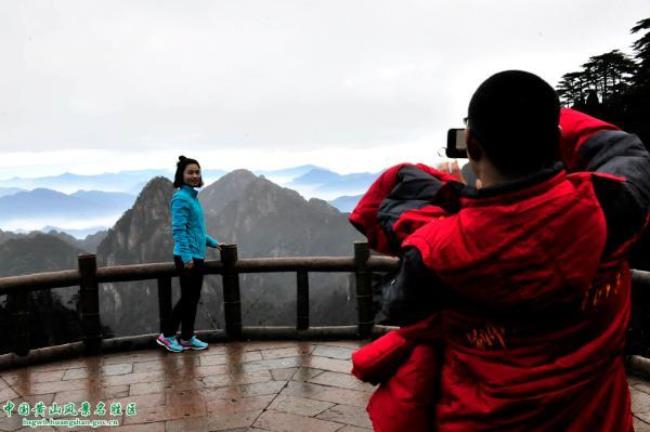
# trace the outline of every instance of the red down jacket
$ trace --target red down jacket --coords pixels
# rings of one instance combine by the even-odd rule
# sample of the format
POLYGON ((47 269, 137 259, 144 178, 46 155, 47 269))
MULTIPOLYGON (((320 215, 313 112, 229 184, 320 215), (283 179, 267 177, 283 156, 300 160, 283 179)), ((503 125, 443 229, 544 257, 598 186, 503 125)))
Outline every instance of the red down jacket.
POLYGON ((387 171, 373 184, 349 218, 367 236, 371 247, 383 253, 403 254, 419 272, 429 275, 415 289, 441 293, 429 320, 394 331, 361 349, 353 356, 354 374, 364 380, 382 382, 367 407, 376 431, 633 431, 630 402, 622 356, 630 310, 630 273, 627 261, 629 249, 647 222, 650 199, 650 157, 638 138, 604 122, 566 108, 561 114, 563 160, 567 170, 560 164, 519 181, 486 189, 460 188, 439 172, 420 165, 401 165, 387 171))

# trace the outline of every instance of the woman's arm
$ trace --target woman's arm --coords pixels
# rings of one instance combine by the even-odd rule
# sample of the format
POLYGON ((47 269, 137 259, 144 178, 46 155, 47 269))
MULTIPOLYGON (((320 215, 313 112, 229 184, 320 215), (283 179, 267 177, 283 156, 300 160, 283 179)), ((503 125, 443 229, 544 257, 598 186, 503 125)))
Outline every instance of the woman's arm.
POLYGON ((218 241, 216 240, 208 234, 206 232, 206 244, 208 247, 217 248, 219 245, 218 241))
POLYGON ((179 249, 182 261, 186 264, 192 262, 193 260, 189 244, 189 240, 187 232, 189 221, 190 211, 188 203, 183 199, 177 196, 174 196, 171 201, 171 219, 172 237, 179 249))

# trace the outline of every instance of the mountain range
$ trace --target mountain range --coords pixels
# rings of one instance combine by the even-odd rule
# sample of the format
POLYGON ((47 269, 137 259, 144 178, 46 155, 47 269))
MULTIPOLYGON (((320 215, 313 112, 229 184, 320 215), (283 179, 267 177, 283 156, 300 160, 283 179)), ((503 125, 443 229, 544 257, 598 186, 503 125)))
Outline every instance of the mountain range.
MULTIPOLYGON (((93 234, 88 235, 82 239, 76 238, 54 227, 46 227, 44 231, 33 231, 26 233, 19 233, 0 230, 0 246, 8 240, 17 239, 31 239, 42 236, 49 237, 55 237, 66 243, 71 247, 82 251, 86 253, 95 253, 97 248, 106 235, 108 231, 98 231, 93 234)), ((38 263, 31 260, 26 260, 31 265, 25 268, 26 273, 31 273, 43 271, 47 271, 47 268, 41 267, 38 263)), ((7 271, 4 275, 17 275, 16 269, 10 270, 14 267, 7 267, 7 271)), ((0 264, 0 271, 3 268, 0 264)))
MULTIPOLYGON (((204 188, 198 196, 204 208, 208 232, 223 243, 237 243, 239 257, 320 256, 349 256, 353 254, 353 242, 362 238, 349 224, 346 216, 323 200, 315 199, 306 200, 298 193, 245 170, 235 170, 204 188)), ((0 231, 0 276, 77 268, 77 254, 90 252, 95 248, 99 266, 159 262, 171 262, 173 245, 170 227, 169 202, 175 188, 167 177, 156 177, 148 182, 130 207, 108 231, 80 240, 60 232, 19 234, 0 231)), ((100 285, 100 309, 105 334, 118 336, 155 332, 159 330, 156 280, 118 283, 105 283, 100 285)), ((295 325, 296 305, 296 273, 270 274, 240 274, 243 325, 295 325)), ((357 317, 352 274, 310 274, 310 318, 312 325, 337 325, 353 323, 357 317)), ((47 310, 56 310, 69 334, 79 334, 74 311, 76 287, 52 291, 57 295, 39 293, 32 296, 34 314, 47 314, 47 310)), ((223 328, 223 300, 220 276, 206 276, 197 319, 197 328, 223 328)), ((52 343, 60 337, 61 327, 31 330, 40 344, 52 343)), ((173 278, 174 299, 178 299, 178 280, 173 278)), ((218 259, 218 254, 210 249, 206 259, 218 259)), ((76 199, 87 198, 84 194, 77 194, 76 199)))
MULTIPOLYGON (((16 232, 26 233, 33 230, 47 232, 53 228, 81 239, 98 231, 105 230, 114 224, 122 213, 132 205, 136 196, 152 177, 161 176, 171 180, 174 173, 170 170, 140 170, 92 175, 80 175, 68 173, 57 176, 34 178, 14 178, 0 181, 0 228, 16 232)), ((254 175, 263 177, 277 184, 291 188, 308 198, 314 197, 327 200, 336 207, 342 201, 341 211, 349 211, 351 198, 336 200, 345 196, 356 196, 366 190, 377 174, 361 173, 343 175, 312 165, 304 165, 285 169, 256 171, 254 175)), ((224 175, 225 171, 208 169, 203 172, 205 184, 212 183, 224 175)))
POLYGON ((86 191, 81 190, 71 194, 66 194, 50 189, 38 188, 30 191, 23 191, 10 195, 0 197, 0 222, 14 218, 29 218, 45 214, 53 216, 74 217, 92 217, 104 213, 128 209, 134 203, 135 195, 120 192, 86 191))
MULTIPOLYGON (((148 169, 142 170, 123 171, 114 173, 106 173, 91 175, 84 175, 69 173, 64 173, 60 175, 30 178, 16 177, 0 180, 0 190, 14 188, 28 190, 43 188, 51 189, 68 194, 81 190, 99 190, 107 192, 121 192, 136 195, 149 180, 157 176, 163 176, 173 179, 174 171, 170 169, 148 169)), ((223 175, 226 171, 208 169, 203 172, 204 178, 211 182, 223 175)))
POLYGON ((340 211, 346 213, 350 213, 355 207, 363 195, 355 195, 353 196, 342 196, 335 199, 329 202, 329 204, 336 208, 340 211))
MULTIPOLYGON (((348 223, 346 216, 324 201, 316 199, 306 200, 297 192, 280 186, 247 170, 237 170, 224 176, 201 191, 199 198, 203 205, 208 232, 222 243, 237 243, 239 257, 316 256, 337 256, 352 255, 354 241, 362 238, 348 223)), ((174 189, 169 179, 157 177, 147 184, 133 205, 109 231, 97 250, 98 264, 109 265, 171 261, 172 243, 168 205, 174 189)), ((155 280, 129 283, 108 283, 101 286, 101 313, 103 321, 117 336, 158 331, 157 289, 155 280)), ((243 321, 245 325, 295 325, 296 303, 295 273, 283 274, 240 275, 243 321)), ((320 274, 311 277, 311 318, 313 325, 353 323, 356 315, 354 297, 351 293, 351 276, 347 274, 320 274)), ((210 276, 205 279, 202 298, 197 319, 197 328, 223 328, 222 293, 220 276, 210 276)), ((218 258, 214 250, 209 250, 208 259, 218 258)))
POLYGON ((0 227, 6 230, 21 232, 33 230, 40 230, 44 232, 54 229, 67 232, 80 238, 104 229, 109 226, 126 210, 135 202, 135 195, 120 192, 86 191, 81 190, 71 194, 67 194, 50 189, 38 188, 30 191, 20 191, 11 195, 0 196, 0 227))
POLYGON ((332 200, 342 196, 349 196, 358 195, 366 191, 373 181, 378 177, 379 173, 357 173, 342 175, 329 170, 313 168, 285 185, 299 191, 305 196, 318 197, 323 199, 332 200))

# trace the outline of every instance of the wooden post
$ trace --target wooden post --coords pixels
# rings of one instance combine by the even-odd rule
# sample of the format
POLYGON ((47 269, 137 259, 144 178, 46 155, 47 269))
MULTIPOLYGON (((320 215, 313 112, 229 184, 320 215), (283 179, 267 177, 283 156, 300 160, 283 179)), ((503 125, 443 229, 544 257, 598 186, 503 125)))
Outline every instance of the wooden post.
POLYGON ((171 318, 172 310, 172 281, 171 277, 162 277, 157 279, 158 293, 159 316, 160 326, 160 333, 164 333, 165 328, 171 318))
POLYGON ((369 248, 367 242, 354 242, 354 256, 356 268, 356 287, 358 314, 358 330, 360 338, 366 338, 370 336, 374 323, 374 318, 372 312, 372 299, 371 280, 370 273, 367 268, 367 262, 369 258, 369 248))
POLYGON ((223 265, 223 272, 222 276, 223 286, 224 310, 227 335, 231 338, 236 339, 240 337, 242 325, 241 320, 241 309, 239 279, 239 275, 235 269, 235 265, 238 259, 237 245, 233 244, 222 244, 220 254, 223 265))
POLYGON ((634 271, 633 269, 632 274, 631 301, 631 315, 628 327, 627 338, 626 354, 636 354, 645 357, 650 357, 650 272, 634 271))
POLYGON ((305 330, 309 328, 309 283, 308 272, 303 270, 297 271, 297 330, 305 330))
POLYGON ((29 310, 29 292, 23 289, 14 293, 8 295, 7 305, 11 307, 12 313, 12 321, 14 344, 14 353, 20 356, 27 356, 30 349, 30 333, 29 310))
POLYGON ((101 345, 102 337, 99 312, 99 308, 98 283, 96 277, 97 264, 95 255, 87 254, 89 255, 79 255, 78 260, 78 266, 81 277, 79 310, 82 322, 83 338, 84 343, 87 354, 95 354, 101 352, 101 345))

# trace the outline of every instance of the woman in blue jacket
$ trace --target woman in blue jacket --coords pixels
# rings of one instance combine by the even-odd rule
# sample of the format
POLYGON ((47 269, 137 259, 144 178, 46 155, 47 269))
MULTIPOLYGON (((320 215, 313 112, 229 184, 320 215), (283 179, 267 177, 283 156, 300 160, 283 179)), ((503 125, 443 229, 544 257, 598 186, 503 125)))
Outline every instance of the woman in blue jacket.
POLYGON ((173 253, 175 264, 180 276, 181 297, 173 309, 171 318, 164 326, 163 332, 157 339, 157 343, 172 352, 181 352, 188 349, 197 350, 207 349, 208 344, 198 339, 194 334, 194 323, 203 280, 203 268, 207 246, 219 249, 219 245, 217 241, 207 234, 201 205, 197 197, 198 193, 195 189, 203 186, 200 165, 196 160, 180 156, 177 165, 174 183, 174 187, 178 188, 171 200, 170 205, 172 232, 174 243, 173 253), (178 340, 175 334, 181 325, 181 336, 178 340))

